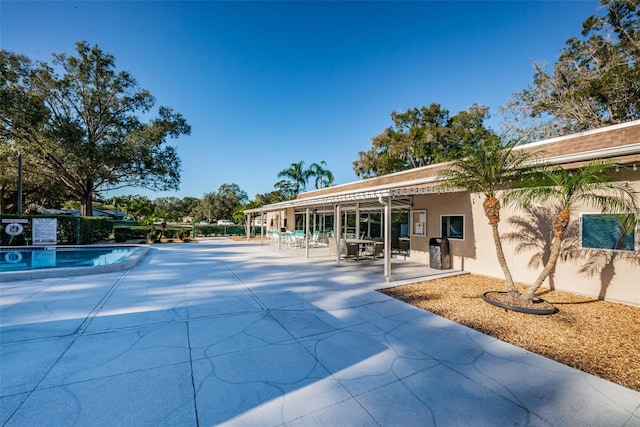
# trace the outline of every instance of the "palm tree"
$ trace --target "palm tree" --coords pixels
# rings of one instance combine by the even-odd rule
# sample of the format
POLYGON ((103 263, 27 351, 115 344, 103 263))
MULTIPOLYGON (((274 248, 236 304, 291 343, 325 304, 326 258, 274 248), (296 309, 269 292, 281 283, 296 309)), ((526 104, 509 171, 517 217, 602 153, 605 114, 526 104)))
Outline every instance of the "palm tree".
POLYGON ((296 195, 305 190, 307 182, 312 173, 310 169, 304 169, 304 160, 296 163, 292 163, 289 168, 283 170, 278 173, 278 178, 284 177, 290 179, 294 183, 295 187, 296 195))
POLYGON ((484 211, 491 227, 498 261, 504 273, 508 293, 512 295, 519 295, 504 254, 499 228, 501 204, 497 196, 498 190, 505 187, 506 183, 516 180, 533 169, 531 161, 535 158, 535 153, 523 150, 513 150, 519 142, 516 140, 505 142, 498 135, 491 133, 476 144, 464 146, 460 157, 450 163, 450 169, 441 174, 440 179, 445 180, 444 187, 453 188, 464 188, 472 193, 481 193, 485 198, 483 205, 484 211))
POLYGON ((317 163, 312 163, 309 168, 311 172, 310 176, 315 177, 315 185, 316 189, 328 187, 333 184, 334 178, 332 172, 325 168, 327 164, 323 159, 319 164, 317 163))
MULTIPOLYGON (((545 266, 549 259, 553 237, 551 226, 554 216, 558 209, 554 206, 540 206, 536 205, 526 209, 525 216, 512 216, 507 221, 515 231, 501 235, 503 240, 515 245, 515 254, 529 253, 533 252, 527 266, 533 270, 545 266)), ((562 256, 560 260, 564 261, 579 258, 582 251, 579 250, 579 222, 575 220, 570 223, 565 235, 561 250, 562 256)), ((549 276, 549 288, 554 290, 553 272, 549 276)))
POLYGON ((633 190, 628 182, 615 181, 614 170, 618 169, 617 165, 611 161, 593 160, 582 168, 572 171, 559 167, 550 167, 540 170, 534 180, 522 182, 521 188, 513 189, 505 198, 505 203, 513 203, 520 207, 527 208, 535 203, 550 202, 558 203, 558 210, 553 219, 552 226, 552 239, 549 258, 535 282, 519 297, 523 301, 531 301, 538 289, 549 275, 554 270, 561 252, 562 243, 570 223, 571 211, 577 204, 599 209, 604 213, 613 213, 636 212, 638 208, 636 197, 638 193, 633 190))

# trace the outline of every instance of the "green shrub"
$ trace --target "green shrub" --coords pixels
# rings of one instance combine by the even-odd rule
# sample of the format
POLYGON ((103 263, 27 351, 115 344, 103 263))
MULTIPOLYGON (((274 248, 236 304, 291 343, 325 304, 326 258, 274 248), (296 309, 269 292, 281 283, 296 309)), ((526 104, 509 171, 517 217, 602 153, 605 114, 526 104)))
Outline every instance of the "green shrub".
POLYGON ((207 225, 196 225, 196 235, 200 235, 205 237, 212 236, 227 236, 244 235, 245 231, 244 226, 240 225, 229 226, 207 225))
POLYGON ((127 240, 144 239, 148 236, 147 235, 151 230, 151 226, 137 226, 131 225, 133 226, 122 226, 114 227, 114 233, 123 233, 126 237, 127 240))
POLYGON ((160 242, 160 233, 156 230, 154 229, 147 234, 147 240, 152 242, 156 243, 160 242))
POLYGON ((127 241, 127 238, 125 234, 120 232, 115 232, 114 235, 115 242, 122 243, 127 241))
POLYGON ((191 231, 187 229, 183 229, 178 232, 178 237, 184 242, 189 242, 191 239, 191 231))
POLYGON ((82 217, 80 224, 80 243, 83 244, 93 243, 102 240, 106 240, 111 235, 113 226, 109 218, 103 217, 82 217))
POLYGON ((177 233, 179 230, 172 228, 166 228, 163 234, 165 238, 175 238, 177 233))

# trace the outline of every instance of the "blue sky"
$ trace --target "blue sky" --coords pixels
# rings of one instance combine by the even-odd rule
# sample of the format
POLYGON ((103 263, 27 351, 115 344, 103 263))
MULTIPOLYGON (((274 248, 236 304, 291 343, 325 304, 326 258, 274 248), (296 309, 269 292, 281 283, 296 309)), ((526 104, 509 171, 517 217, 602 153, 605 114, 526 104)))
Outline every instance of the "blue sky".
POLYGON ((272 191, 278 172, 301 159, 307 163, 326 161, 338 184, 357 180, 351 165, 361 151, 369 150, 371 138, 391 124, 390 113, 440 102, 452 115, 474 103, 491 107, 490 127, 499 130, 498 107, 506 103, 511 93, 532 84, 532 60, 554 64, 566 39, 579 35, 584 18, 598 10, 598 1, 547 1, 301 2, 73 1, 1 1, 0 47, 49 63, 52 52, 74 53, 74 43, 83 39, 114 55, 118 70, 127 70, 158 99, 156 106, 166 105, 183 114, 192 127, 192 134, 172 141, 182 160, 182 182, 179 192, 156 193, 134 188, 119 192, 157 197, 200 197, 226 183, 237 183, 252 199, 256 194, 272 191))

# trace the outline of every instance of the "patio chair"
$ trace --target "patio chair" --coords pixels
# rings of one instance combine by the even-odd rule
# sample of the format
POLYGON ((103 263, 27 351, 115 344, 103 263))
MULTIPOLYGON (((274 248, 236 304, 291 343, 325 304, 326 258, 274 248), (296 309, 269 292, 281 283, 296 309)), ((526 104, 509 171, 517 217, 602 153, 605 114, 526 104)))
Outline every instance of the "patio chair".
POLYGON ((399 237, 392 237, 391 240, 391 253, 394 254, 398 254, 400 246, 400 241, 399 237))
POLYGON ((373 259, 379 258, 384 256, 384 243, 378 243, 380 242, 373 244, 373 251, 372 255, 373 259))
POLYGON ((310 240, 310 245, 318 246, 319 244, 319 231, 314 231, 310 240))
POLYGON ((404 255, 404 259, 406 260, 406 258, 409 254, 410 248, 410 242, 407 240, 400 240, 399 245, 398 252, 399 256, 400 254, 404 255))
POLYGON ((300 247, 304 246, 306 239, 305 232, 301 230, 296 230, 293 235, 294 237, 294 246, 299 247, 300 247))
POLYGON ((335 255, 336 245, 336 239, 332 237, 328 237, 327 239, 329 252, 329 255, 335 255))
POLYGON ((359 245, 355 243, 349 243, 344 239, 340 239, 340 246, 341 256, 346 259, 352 259, 359 260, 359 245))

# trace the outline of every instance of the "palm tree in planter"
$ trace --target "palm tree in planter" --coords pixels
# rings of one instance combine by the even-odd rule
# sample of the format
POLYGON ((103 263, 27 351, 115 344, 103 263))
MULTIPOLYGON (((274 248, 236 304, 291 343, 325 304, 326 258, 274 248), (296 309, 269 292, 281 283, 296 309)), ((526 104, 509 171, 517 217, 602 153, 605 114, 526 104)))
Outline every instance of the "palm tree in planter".
POLYGON ((439 179, 444 180, 443 187, 448 188, 463 188, 472 193, 478 193, 484 195, 483 208, 492 230, 492 234, 496 250, 497 258, 505 276, 507 292, 511 295, 515 296, 519 295, 504 254, 499 228, 501 204, 497 194, 501 190, 508 190, 509 183, 520 180, 524 175, 532 173, 536 167, 534 160, 537 154, 530 151, 515 149, 519 141, 515 140, 504 142, 502 138, 493 133, 489 133, 479 143, 466 145, 457 159, 449 163, 448 169, 441 173, 439 179))
POLYGON ((513 189, 505 196, 504 203, 511 203, 522 208, 528 208, 534 204, 555 202, 559 208, 552 221, 552 240, 549 258, 536 280, 525 292, 520 295, 520 299, 523 303, 532 302, 536 292, 545 280, 555 268, 561 253, 562 244, 570 222, 572 209, 577 205, 599 209, 604 213, 622 213, 637 212, 638 208, 637 199, 637 194, 627 182, 616 181, 614 173, 619 168, 614 162, 601 160, 593 160, 583 167, 572 171, 558 166, 545 168, 537 172, 533 180, 524 180, 518 187, 513 189))

